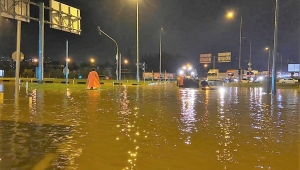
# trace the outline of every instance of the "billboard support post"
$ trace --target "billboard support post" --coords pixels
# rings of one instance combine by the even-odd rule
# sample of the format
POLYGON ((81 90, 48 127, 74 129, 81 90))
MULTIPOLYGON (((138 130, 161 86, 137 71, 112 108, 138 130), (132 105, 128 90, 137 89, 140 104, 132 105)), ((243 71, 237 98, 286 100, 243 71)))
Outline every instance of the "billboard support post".
POLYGON ((20 84, 19 80, 20 66, 20 56, 21 52, 20 52, 21 36, 21 22, 19 19, 17 22, 17 36, 16 51, 17 53, 16 60, 15 77, 15 98, 19 98, 19 88, 20 84))
POLYGON ((275 25, 274 32, 274 41, 273 56, 273 60, 272 77, 272 94, 275 95, 276 95, 276 84, 277 72, 276 63, 277 53, 278 41, 277 43, 278 39, 278 23, 279 7, 279 0, 276 0, 275 17, 275 22, 274 27, 275 25))
POLYGON ((43 67, 44 61, 44 3, 40 3, 39 6, 39 45, 38 68, 38 84, 42 84, 43 83, 44 65, 43 67))

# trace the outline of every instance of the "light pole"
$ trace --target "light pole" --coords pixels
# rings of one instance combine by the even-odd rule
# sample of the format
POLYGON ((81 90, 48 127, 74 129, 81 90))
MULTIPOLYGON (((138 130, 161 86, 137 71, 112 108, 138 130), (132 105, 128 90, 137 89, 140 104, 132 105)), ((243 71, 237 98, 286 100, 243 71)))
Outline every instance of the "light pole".
POLYGON ((137 36, 136 34, 137 40, 136 39, 137 46, 137 51, 136 49, 137 54, 135 55, 137 55, 136 59, 137 73, 136 77, 136 81, 139 82, 139 5, 138 0, 137 0, 137 4, 135 5, 137 5, 137 9, 136 13, 137 17, 137 31, 136 29, 137 36))
MULTIPOLYGON (((240 29, 239 38, 239 59, 238 59, 239 61, 238 65, 238 69, 241 69, 241 61, 242 45, 242 31, 243 19, 241 15, 240 20, 240 27, 239 31, 240 29)), ((227 14, 227 18, 233 18, 234 16, 234 12, 228 12, 227 14)), ((239 80, 241 77, 242 76, 239 76, 239 80)))
POLYGON ((162 63, 161 65, 162 59, 162 32, 163 28, 161 28, 160 31, 160 59, 159 70, 160 74, 159 81, 161 81, 161 75, 162 63))
POLYGON ((114 42, 116 46, 116 77, 117 81, 119 81, 118 70, 118 63, 119 65, 118 59, 119 57, 118 56, 119 52, 118 48, 119 50, 117 42, 111 37, 99 28, 101 27, 99 26, 98 25, 98 29, 100 36, 101 34, 102 33, 114 42))
POLYGON ((270 62, 271 54, 271 50, 267 47, 264 49, 267 50, 269 54, 268 57, 268 78, 270 78, 270 62))

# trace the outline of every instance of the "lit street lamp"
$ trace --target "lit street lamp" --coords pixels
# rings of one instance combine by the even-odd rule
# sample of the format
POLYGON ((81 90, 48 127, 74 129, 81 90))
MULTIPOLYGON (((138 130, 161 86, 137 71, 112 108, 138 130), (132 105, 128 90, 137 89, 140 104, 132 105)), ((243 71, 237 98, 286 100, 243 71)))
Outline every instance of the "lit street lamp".
MULTIPOLYGON (((242 39, 242 27, 243 23, 242 16, 240 18, 240 31, 239 46, 239 64, 238 68, 241 69, 241 53, 242 39)), ((230 19, 233 18, 235 14, 233 13, 235 12, 230 11, 232 12, 228 12, 226 16, 228 16, 226 17, 230 19)))
POLYGON ((91 63, 94 63, 95 61, 92 57, 90 60, 91 63))
POLYGON ((90 60, 91 66, 94 66, 95 60, 96 59, 92 58, 90 60))
POLYGON ((265 50, 268 51, 269 55, 268 56, 268 79, 270 76, 270 62, 271 54, 271 50, 267 47, 266 46, 265 50))
POLYGON ((119 80, 118 72, 119 58, 118 60, 119 56, 118 57, 119 53, 118 48, 119 50, 117 42, 111 37, 99 28, 101 27, 99 26, 98 25, 98 29, 100 36, 101 34, 102 33, 115 43, 116 47, 116 62, 117 60, 116 67, 116 78, 118 82, 119 80))
POLYGON ((128 60, 126 58, 124 61, 124 64, 128 64, 128 60))

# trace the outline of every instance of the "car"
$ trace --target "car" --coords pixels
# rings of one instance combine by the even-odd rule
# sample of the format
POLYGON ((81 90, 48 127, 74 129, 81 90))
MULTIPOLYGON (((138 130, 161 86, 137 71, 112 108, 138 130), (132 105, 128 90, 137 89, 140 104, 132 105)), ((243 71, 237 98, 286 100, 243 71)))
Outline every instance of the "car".
POLYGON ((289 84, 297 84, 298 82, 298 80, 291 78, 282 78, 284 79, 280 79, 279 82, 279 83, 286 84, 284 83, 289 84))
POLYGON ((99 75, 99 79, 102 80, 108 80, 111 79, 107 76, 103 75, 99 75))
POLYGON ((224 82, 221 80, 207 80, 207 82, 209 86, 205 87, 202 87, 202 90, 214 90, 219 89, 224 87, 224 82))
POLYGON ((246 78, 244 78, 240 81, 243 83, 249 83, 250 81, 246 78))

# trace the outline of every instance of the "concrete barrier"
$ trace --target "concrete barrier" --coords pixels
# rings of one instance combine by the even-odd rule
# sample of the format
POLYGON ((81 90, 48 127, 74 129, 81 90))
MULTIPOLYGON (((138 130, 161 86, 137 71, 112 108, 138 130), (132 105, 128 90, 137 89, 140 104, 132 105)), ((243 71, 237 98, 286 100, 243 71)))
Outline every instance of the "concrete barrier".
POLYGON ((86 84, 86 82, 77 82, 77 84, 86 84))
POLYGON ((113 85, 122 85, 122 83, 117 82, 113 82, 113 85))

